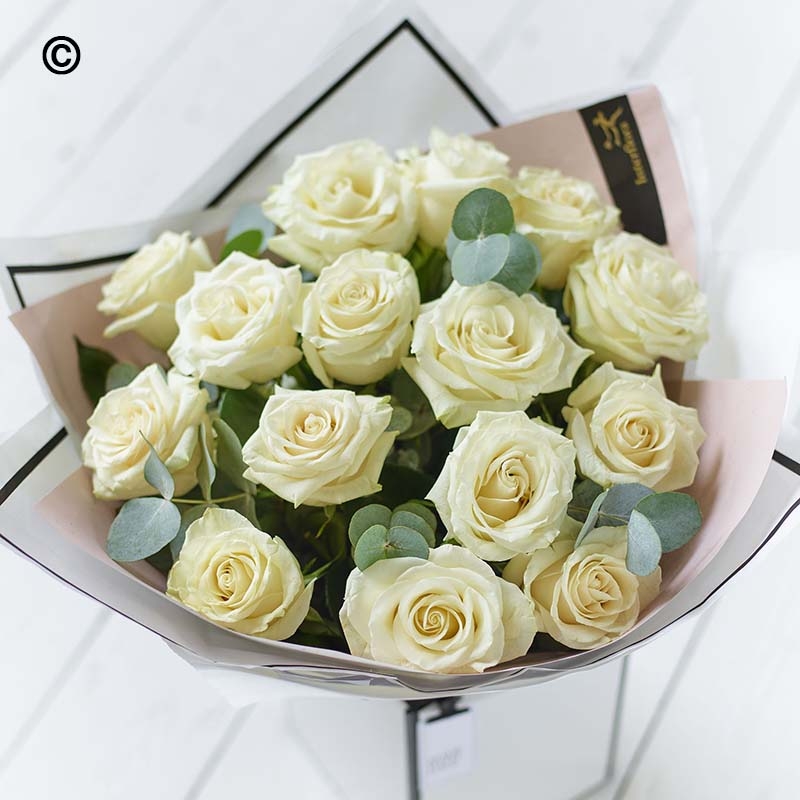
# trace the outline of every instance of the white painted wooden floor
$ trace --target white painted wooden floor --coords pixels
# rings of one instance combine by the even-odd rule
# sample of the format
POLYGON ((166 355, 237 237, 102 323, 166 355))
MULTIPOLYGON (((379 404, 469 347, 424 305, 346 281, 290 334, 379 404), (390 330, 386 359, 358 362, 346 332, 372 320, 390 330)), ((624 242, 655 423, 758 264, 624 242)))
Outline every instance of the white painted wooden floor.
MULTIPOLYGON (((0 4, 0 236, 49 233, 128 222, 156 215, 172 204, 197 177, 199 164, 211 162, 330 47, 380 5, 352 0, 3 0, 0 4), (54 79, 41 65, 41 45, 54 34, 68 34, 79 42, 84 56, 75 73, 54 79)), ((682 134, 703 152, 692 163, 713 250, 728 253, 709 262, 705 281, 717 292, 740 304, 751 330, 733 355, 716 351, 699 366, 704 375, 795 376, 800 329, 794 307, 800 294, 797 189, 800 181, 800 51, 797 46, 800 4, 783 0, 611 0, 601 3, 576 0, 431 0, 422 7, 514 112, 519 113, 647 80, 658 84, 683 121, 682 134)), ((0 798, 11 800, 253 797, 344 797, 300 744, 280 738, 285 702, 236 711, 156 638, 65 588, 5 550, 0 550, 3 643, 0 647, 0 798)), ((795 589, 800 532, 789 529, 740 576, 709 616, 680 625, 629 658, 617 784, 606 796, 655 800, 723 798, 789 800, 798 796, 800 731, 800 603, 795 589)), ((6 320, 0 323, 0 437, 13 431, 39 410, 43 401, 23 347, 6 320)), ((520 730, 531 730, 532 720, 520 720, 520 730)))

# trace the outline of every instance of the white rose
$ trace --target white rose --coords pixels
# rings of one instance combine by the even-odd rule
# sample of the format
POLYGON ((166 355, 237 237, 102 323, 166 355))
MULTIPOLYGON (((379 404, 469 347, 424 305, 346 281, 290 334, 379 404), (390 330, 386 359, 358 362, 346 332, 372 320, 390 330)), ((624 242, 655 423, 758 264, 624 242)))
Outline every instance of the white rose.
POLYGON ((284 640, 294 634, 307 615, 313 590, 313 582, 305 586, 302 572, 297 560, 283 541, 259 530, 236 511, 212 507, 188 527, 182 549, 168 576, 167 593, 211 621, 240 633, 275 640, 284 640))
POLYGON ((206 409, 209 399, 209 394, 198 386, 198 381, 172 370, 165 376, 158 365, 149 365, 126 386, 110 391, 101 398, 88 421, 89 429, 82 442, 83 463, 94 471, 93 484, 95 497, 106 500, 121 500, 157 494, 144 478, 144 467, 150 451, 145 438, 150 442, 174 478, 177 496, 183 495, 197 484, 196 472, 201 456, 198 440, 199 425, 209 425, 206 409))
POLYGON ((388 398, 360 395, 345 390, 323 390, 313 391, 289 390, 278 387, 264 407, 258 429, 244 445, 243 458, 248 467, 245 477, 266 487, 296 507, 301 504, 316 506, 339 504, 380 490, 379 475, 397 434, 386 430, 393 413, 388 398))
POLYGON ((682 362, 695 358, 708 338, 708 318, 705 298, 689 273, 681 268, 666 248, 659 246, 639 235, 622 233, 602 238, 595 242, 591 253, 571 267, 564 297, 565 310, 571 319, 573 334, 578 341, 594 350, 598 360, 611 361, 620 369, 650 370, 659 358, 665 357, 682 362))
POLYGON ((432 128, 429 140, 430 151, 423 155, 412 149, 401 154, 406 172, 415 184, 419 201, 419 232, 422 239, 434 247, 443 248, 450 230, 455 209, 459 201, 473 190, 482 187, 489 187, 510 195, 513 188, 509 176, 508 156, 496 149, 492 143, 476 140, 466 135, 449 136, 437 128, 432 128))
POLYGON ((465 548, 444 545, 430 551, 429 560, 407 557, 379 560, 363 572, 355 568, 348 578, 340 619, 350 650, 354 655, 408 668, 439 673, 475 673, 526 654, 532 643, 536 627, 531 603, 516 586, 496 576, 492 569, 465 548))
POLYGON ((359 248, 405 253, 411 248, 417 233, 417 201, 412 183, 405 177, 383 148, 370 140, 358 140, 337 145, 316 153, 298 157, 286 173, 281 184, 273 187, 263 205, 265 215, 283 229, 283 233, 270 239, 269 249, 316 274, 344 253, 359 248))
POLYGON ((374 251, 357 250, 343 255, 323 272, 317 281, 304 287, 304 300, 299 310, 301 318, 298 328, 302 335, 302 349, 313 372, 325 386, 333 387, 333 379, 355 385, 364 385, 378 380, 397 368, 402 357, 407 355, 412 333, 412 323, 419 313, 420 297, 416 275, 410 264, 401 255, 374 251))
POLYGON ((415 358, 403 359, 403 366, 427 397, 437 418, 448 428, 469 424, 480 410, 508 411, 525 409, 538 394, 569 388, 578 367, 591 353, 572 342, 554 311, 529 294, 520 296, 499 284, 491 282, 471 287, 463 287, 454 282, 437 301, 424 305, 415 325, 411 351, 415 358))
POLYGON ((568 423, 567 434, 575 443, 580 473, 603 486, 620 483, 637 482, 660 492, 676 490, 692 484, 699 463, 697 451, 706 437, 695 409, 681 406, 667 399, 658 366, 651 377, 616 370, 607 361, 569 395, 563 414, 568 423))
POLYGON ((268 260, 259 260, 239 252, 234 252, 210 272, 198 273, 192 288, 176 302, 176 316, 179 332, 168 354, 178 370, 214 384, 236 389, 245 389, 252 383, 263 383, 281 375, 302 358, 292 323, 292 312, 299 299, 302 281, 299 267, 279 268, 268 260))
POLYGON ((98 305, 98 311, 118 318, 106 327, 104 335, 110 338, 132 329, 157 348, 166 350, 177 334, 174 305, 176 300, 190 288, 196 272, 211 270, 213 263, 205 243, 200 237, 191 242, 189 233, 164 232, 152 243, 144 246, 120 265, 102 289, 103 298, 98 305))
POLYGON ((575 450, 572 442, 550 426, 527 417, 524 411, 494 412, 480 411, 469 427, 460 429, 453 448, 428 496, 434 503, 450 536, 484 560, 504 561, 519 553, 529 553, 546 546, 557 536, 571 499, 575 473, 575 450))
POLYGON ((565 175, 555 169, 523 167, 514 182, 515 195, 513 203, 517 231, 525 235, 537 245, 542 255, 542 270, 537 280, 541 286, 552 289, 564 287, 570 265, 590 248, 595 239, 618 230, 620 213, 616 207, 604 205, 592 183, 565 175))
POLYGON ((504 578, 521 584, 524 592, 533 601, 538 627, 569 648, 585 650, 607 644, 632 628, 641 613, 658 595, 661 581, 660 566, 648 576, 640 577, 628 571, 625 564, 627 549, 627 526, 596 528, 588 534, 576 549, 574 533, 562 535, 546 548, 535 551, 531 556, 519 556, 511 561, 504 572, 504 578))

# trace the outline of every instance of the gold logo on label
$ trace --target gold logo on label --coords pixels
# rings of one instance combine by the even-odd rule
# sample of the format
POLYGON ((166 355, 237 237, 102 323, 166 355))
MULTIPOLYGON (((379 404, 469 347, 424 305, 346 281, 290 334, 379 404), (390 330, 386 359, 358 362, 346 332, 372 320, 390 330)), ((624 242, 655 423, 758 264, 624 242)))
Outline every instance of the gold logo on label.
POLYGON ((623 113, 623 107, 619 106, 608 116, 602 111, 598 111, 592 120, 592 125, 600 129, 604 135, 603 148, 609 152, 619 147, 629 158, 634 175, 634 184, 643 186, 649 182, 645 167, 638 147, 636 143, 630 122, 620 118, 623 113))

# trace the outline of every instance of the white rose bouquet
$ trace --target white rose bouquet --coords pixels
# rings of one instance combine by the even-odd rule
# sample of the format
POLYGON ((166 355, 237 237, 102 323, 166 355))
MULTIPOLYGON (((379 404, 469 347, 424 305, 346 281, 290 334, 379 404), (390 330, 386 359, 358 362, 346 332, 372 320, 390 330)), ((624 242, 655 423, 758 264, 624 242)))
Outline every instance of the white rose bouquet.
POLYGON ((543 648, 591 649, 629 632, 659 592, 661 554, 684 546, 702 525, 698 506, 689 494, 704 436, 697 412, 667 398, 658 359, 694 359, 708 334, 704 298, 667 249, 620 229, 619 211, 603 203, 594 186, 544 166, 525 166, 513 176, 507 156, 488 143, 433 130, 429 152, 405 151, 394 158, 376 143, 360 140, 299 157, 263 203, 264 218, 247 230, 235 223, 217 260, 202 240, 167 232, 124 262, 104 288, 100 310, 112 317, 106 335, 134 330, 165 352, 159 364, 118 363, 105 351, 78 343, 82 382, 95 406, 82 447, 97 498, 122 503, 109 531, 107 553, 120 563, 146 559, 165 574, 167 595, 210 621, 240 634, 346 651, 398 667, 441 673, 476 673, 543 648))

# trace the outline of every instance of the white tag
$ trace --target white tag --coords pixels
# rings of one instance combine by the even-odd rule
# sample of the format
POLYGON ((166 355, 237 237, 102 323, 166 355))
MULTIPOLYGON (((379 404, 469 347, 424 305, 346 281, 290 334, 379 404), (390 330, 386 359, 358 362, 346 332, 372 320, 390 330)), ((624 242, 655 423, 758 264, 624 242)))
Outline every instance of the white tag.
POLYGON ((434 715, 428 714, 428 720, 420 713, 417 722, 417 758, 419 786, 423 792, 431 786, 454 777, 467 774, 473 769, 474 739, 473 713, 470 708, 437 720, 434 715))

